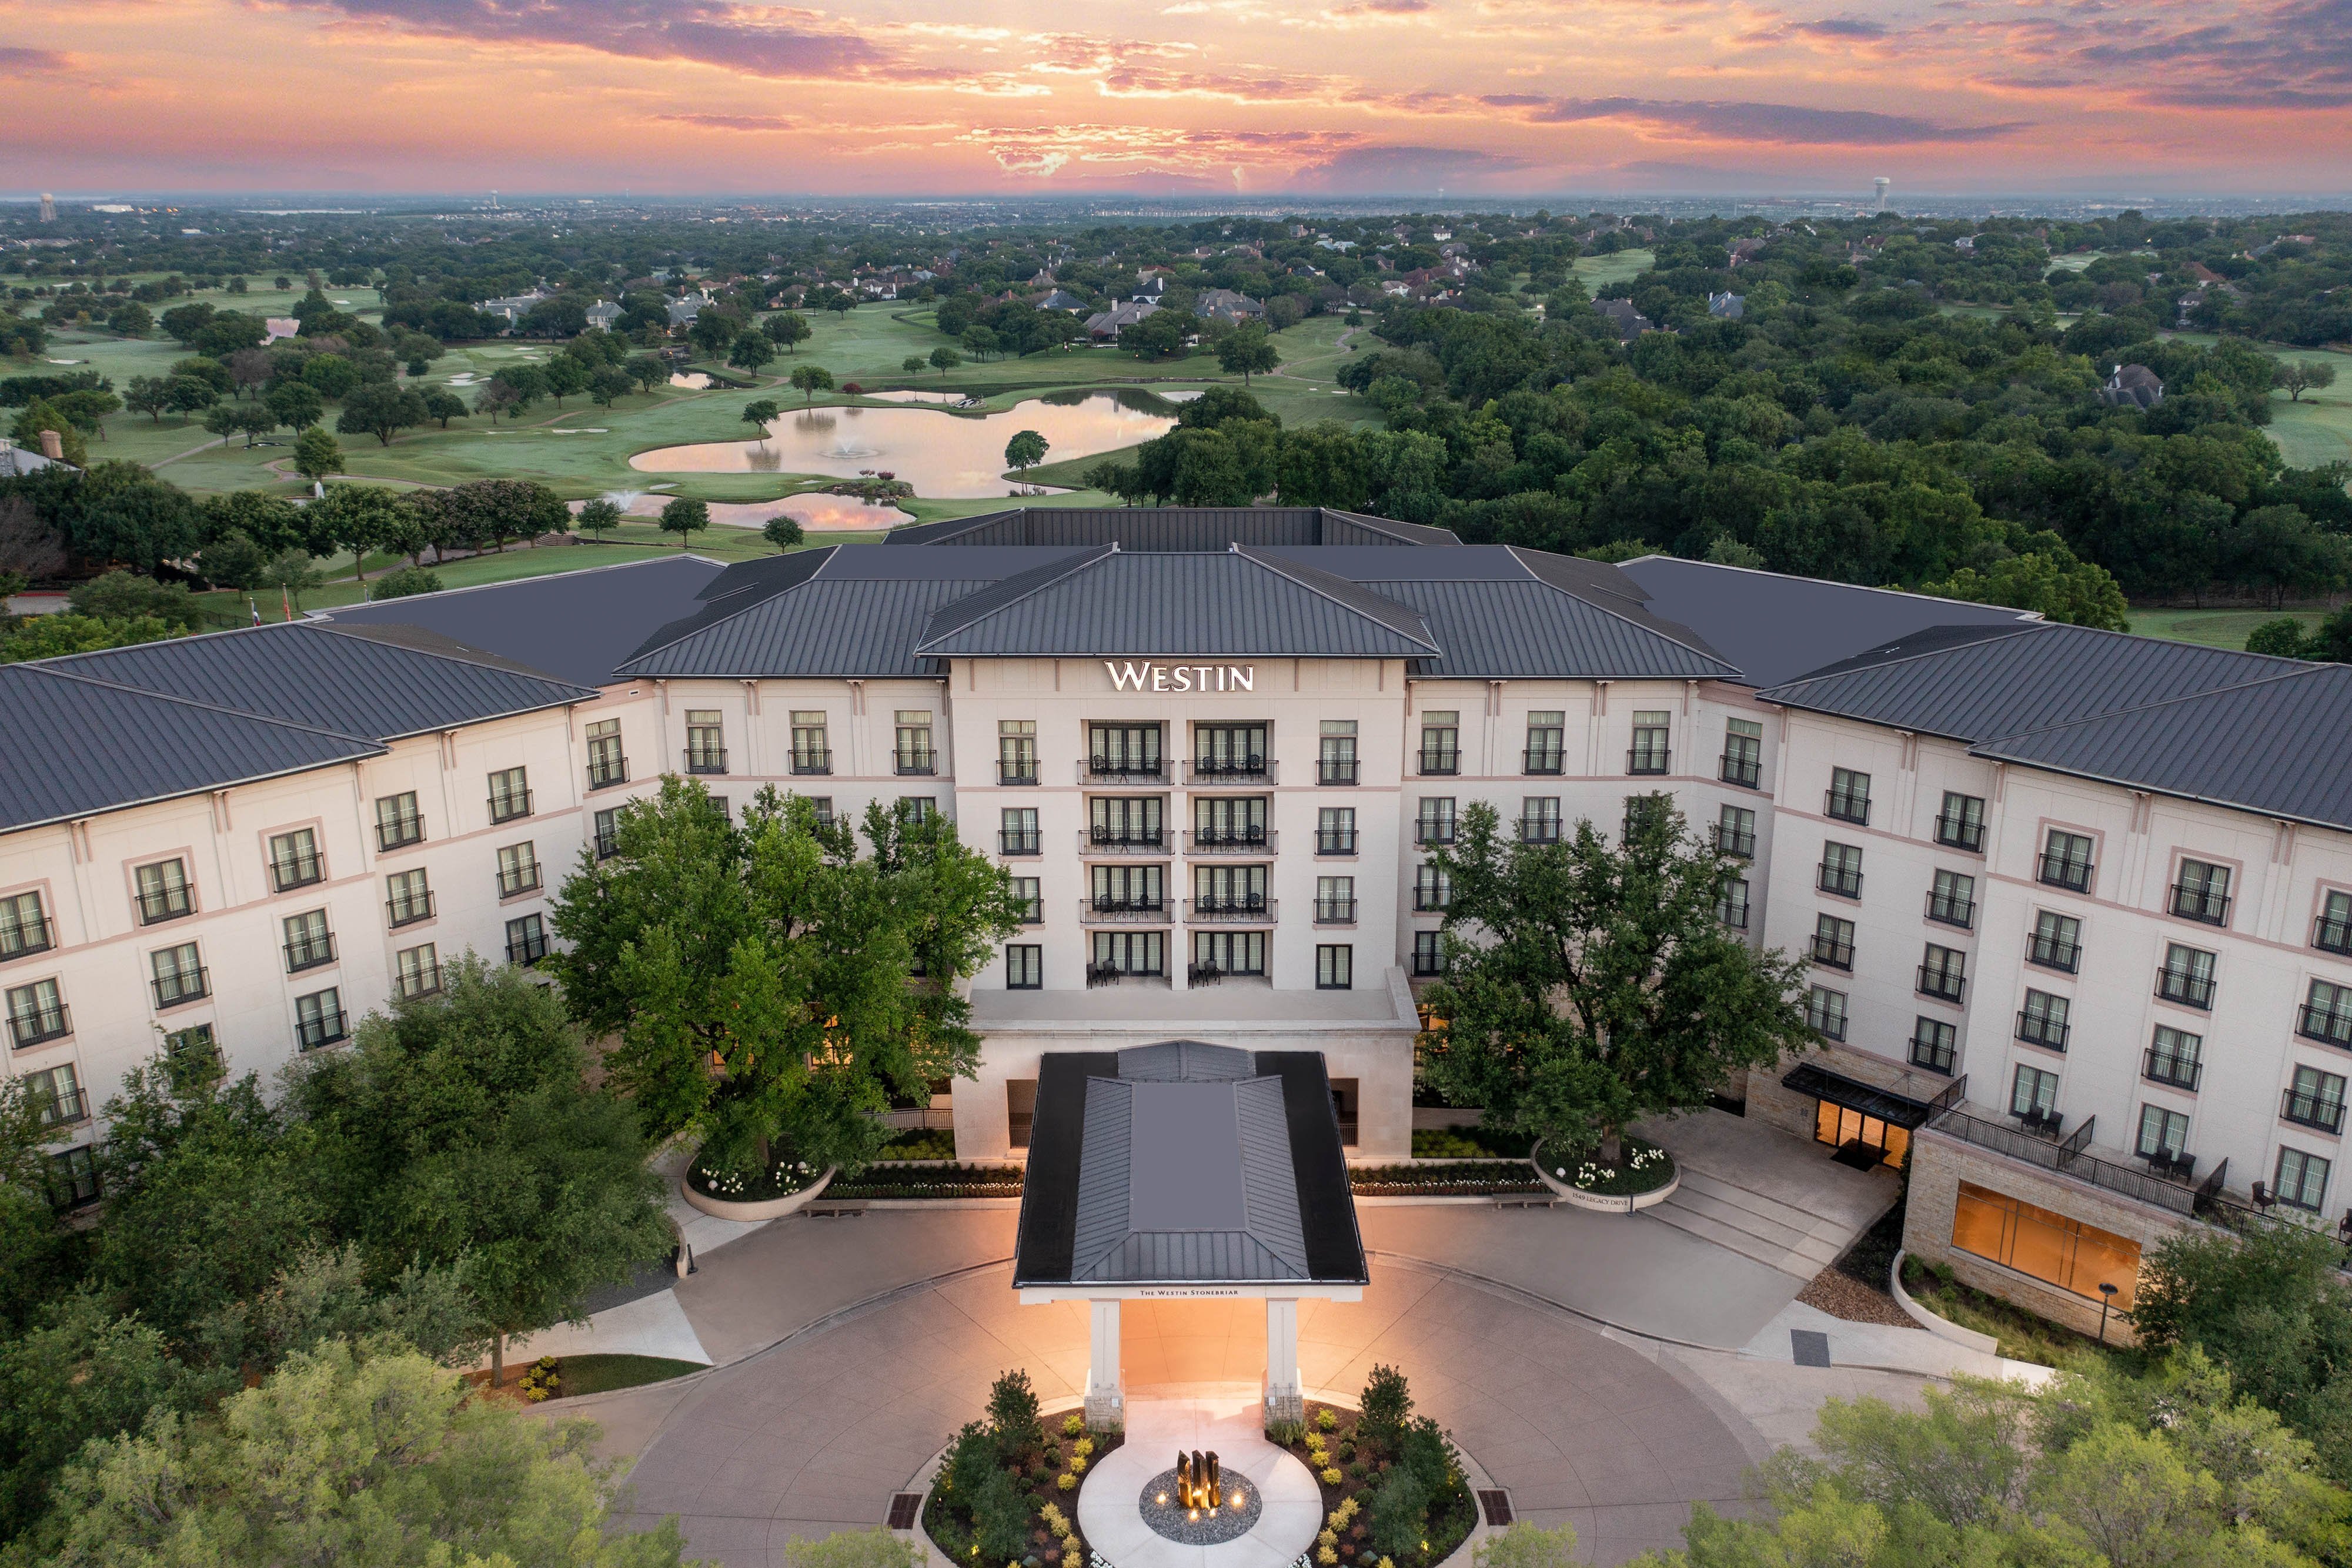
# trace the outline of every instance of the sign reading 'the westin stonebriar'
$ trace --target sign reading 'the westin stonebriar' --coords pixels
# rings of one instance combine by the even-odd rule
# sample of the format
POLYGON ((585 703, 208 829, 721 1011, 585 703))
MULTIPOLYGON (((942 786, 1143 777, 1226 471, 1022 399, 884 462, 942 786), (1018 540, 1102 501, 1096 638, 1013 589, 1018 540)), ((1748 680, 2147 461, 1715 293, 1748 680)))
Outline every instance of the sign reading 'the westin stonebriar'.
POLYGON ((1117 689, 1161 693, 1218 693, 1255 691, 1255 665, 1173 664, 1105 660, 1105 667, 1117 689))

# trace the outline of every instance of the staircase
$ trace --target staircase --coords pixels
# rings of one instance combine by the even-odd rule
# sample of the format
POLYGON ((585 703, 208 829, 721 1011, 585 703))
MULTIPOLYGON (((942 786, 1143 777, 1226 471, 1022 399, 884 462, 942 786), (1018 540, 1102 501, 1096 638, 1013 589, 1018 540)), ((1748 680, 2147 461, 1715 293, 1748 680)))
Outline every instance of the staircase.
POLYGON ((1807 1281, 1832 1262, 1897 1199, 1900 1179, 1890 1170, 1858 1171, 1830 1157, 1832 1150, 1750 1120, 1710 1111, 1640 1129, 1673 1152, 1681 1173, 1678 1189, 1663 1203, 1644 1211, 1651 1218, 1807 1281))
POLYGON ((1806 1281, 1836 1260, 1859 1232, 1842 1220, 1801 1208, 1748 1189, 1717 1176, 1686 1169, 1674 1196, 1645 1212, 1655 1219, 1806 1281))

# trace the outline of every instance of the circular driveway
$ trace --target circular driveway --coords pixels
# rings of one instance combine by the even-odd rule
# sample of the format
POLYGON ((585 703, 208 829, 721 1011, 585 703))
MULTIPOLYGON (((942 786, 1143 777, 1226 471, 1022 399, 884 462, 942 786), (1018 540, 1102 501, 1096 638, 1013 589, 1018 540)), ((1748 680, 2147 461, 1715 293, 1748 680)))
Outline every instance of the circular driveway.
MULTIPOLYGON (((632 1474, 635 1525, 678 1514, 694 1554, 740 1568, 781 1566, 788 1540, 882 1523, 890 1500, 984 1405, 990 1382, 1003 1370, 1024 1367, 1048 1407, 1077 1402, 1088 1361, 1084 1304, 1019 1305, 1004 1262, 895 1290, 810 1325, 766 1350, 670 1390, 632 1474)), ((1301 1375, 1311 1389, 1350 1401, 1375 1363, 1393 1364, 1409 1376, 1418 1413, 1435 1416, 1526 1517, 1542 1524, 1574 1523, 1586 1555, 1606 1566, 1654 1547, 1676 1546, 1692 1501, 1738 1511, 1742 1469, 1763 1451, 1752 1427, 1670 1358, 1657 1360, 1532 1299, 1421 1264, 1377 1257, 1360 1303, 1302 1302, 1299 1318, 1301 1375)), ((1254 1393, 1264 1369, 1264 1308, 1259 1302, 1126 1302, 1122 1360, 1129 1392, 1211 1385, 1254 1393)))

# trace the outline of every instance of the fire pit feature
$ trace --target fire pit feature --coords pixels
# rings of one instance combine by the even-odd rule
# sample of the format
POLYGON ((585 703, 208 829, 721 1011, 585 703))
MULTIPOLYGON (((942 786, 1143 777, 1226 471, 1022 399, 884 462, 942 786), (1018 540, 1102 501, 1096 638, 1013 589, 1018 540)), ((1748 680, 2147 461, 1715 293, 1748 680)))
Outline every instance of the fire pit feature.
MULTIPOLYGON (((1192 1469, 1187 1454, 1184 1468, 1164 1470, 1146 1483, 1139 1499, 1139 1510, 1145 1523, 1159 1536, 1187 1545, 1213 1545, 1234 1540, 1251 1531, 1262 1515, 1263 1500, 1255 1484, 1241 1477, 1203 1480, 1192 1469)), ((1217 1477, 1214 1454, 1206 1455, 1210 1477, 1217 1477)))

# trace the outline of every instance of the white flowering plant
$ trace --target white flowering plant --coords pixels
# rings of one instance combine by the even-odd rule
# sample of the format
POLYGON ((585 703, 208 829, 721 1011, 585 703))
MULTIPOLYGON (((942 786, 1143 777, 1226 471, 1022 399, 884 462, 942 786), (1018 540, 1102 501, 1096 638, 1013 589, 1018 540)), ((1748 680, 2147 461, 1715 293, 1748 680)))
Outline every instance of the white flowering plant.
POLYGON ((1673 1158, 1664 1148, 1627 1134, 1621 1139, 1621 1153, 1616 1162, 1604 1164, 1597 1155, 1565 1164, 1550 1159, 1546 1163, 1555 1179, 1568 1182, 1578 1190, 1601 1196, 1637 1196, 1656 1190, 1673 1181, 1675 1172, 1673 1158))

